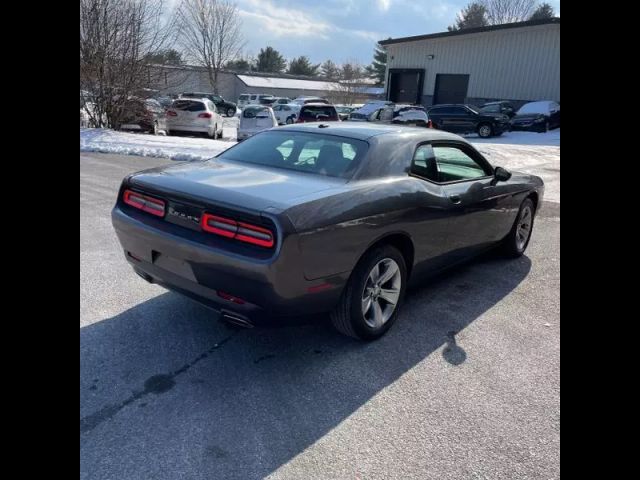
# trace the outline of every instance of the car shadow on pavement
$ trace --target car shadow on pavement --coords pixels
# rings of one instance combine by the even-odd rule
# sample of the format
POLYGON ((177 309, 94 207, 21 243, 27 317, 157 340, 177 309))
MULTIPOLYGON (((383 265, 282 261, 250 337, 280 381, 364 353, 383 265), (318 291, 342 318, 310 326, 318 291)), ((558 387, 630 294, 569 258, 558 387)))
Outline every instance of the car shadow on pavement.
POLYGON ((179 295, 166 292, 113 317, 80 329, 81 478, 164 478, 257 479, 267 476, 321 439, 377 394, 437 350, 444 368, 456 368, 470 359, 458 334, 521 284, 532 266, 527 257, 507 261, 491 253, 467 265, 455 269, 409 291, 398 321, 385 337, 373 343, 359 342, 336 334, 325 321, 284 328, 238 330, 217 322, 215 313, 179 295))

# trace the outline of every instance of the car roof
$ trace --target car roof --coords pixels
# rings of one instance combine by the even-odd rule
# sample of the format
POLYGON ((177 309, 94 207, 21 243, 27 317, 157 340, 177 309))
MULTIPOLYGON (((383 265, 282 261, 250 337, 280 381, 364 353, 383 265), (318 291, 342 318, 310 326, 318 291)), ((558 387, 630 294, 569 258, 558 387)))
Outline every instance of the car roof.
POLYGON ((334 107, 334 105, 329 103, 315 102, 311 102, 300 106, 303 108, 306 107, 314 107, 321 106, 325 107, 329 106, 334 107))
POLYGON ((457 104, 439 104, 430 106, 429 108, 442 107, 454 107, 467 106, 471 104, 468 104, 459 103, 457 104))
POLYGON ((493 101, 491 102, 487 102, 483 104, 483 106, 494 105, 505 104, 510 103, 512 102, 506 101, 493 101))
POLYGON ((330 135, 334 135, 363 140, 382 135, 402 135, 409 134, 418 135, 426 141, 435 140, 461 140, 460 136, 440 130, 410 126, 392 125, 364 122, 315 122, 311 123, 296 124, 279 127, 278 130, 288 130, 311 133, 321 133, 330 135), (322 129, 319 125, 323 125, 322 129))

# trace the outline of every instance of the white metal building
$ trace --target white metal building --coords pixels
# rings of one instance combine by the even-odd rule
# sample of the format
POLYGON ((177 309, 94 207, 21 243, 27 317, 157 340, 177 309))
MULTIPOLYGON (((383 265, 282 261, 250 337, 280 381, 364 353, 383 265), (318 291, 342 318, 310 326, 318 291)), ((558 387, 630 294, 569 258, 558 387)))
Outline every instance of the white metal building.
POLYGON ((523 22, 386 40, 380 42, 387 50, 386 99, 397 102, 420 103, 427 106, 439 103, 464 103, 479 104, 494 100, 510 100, 517 106, 528 101, 545 100, 560 101, 560 18, 523 22))

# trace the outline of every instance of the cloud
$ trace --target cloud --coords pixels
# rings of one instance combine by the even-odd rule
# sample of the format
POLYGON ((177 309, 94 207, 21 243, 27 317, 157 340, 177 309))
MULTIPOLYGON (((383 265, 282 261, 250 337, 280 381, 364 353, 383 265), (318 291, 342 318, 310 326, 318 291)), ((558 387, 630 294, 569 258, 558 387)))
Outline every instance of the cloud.
POLYGON ((239 9, 239 14, 245 18, 256 20, 266 30, 277 37, 285 36, 290 37, 313 37, 326 39, 330 38, 327 34, 332 28, 329 24, 312 17, 300 10, 276 7, 272 2, 263 0, 250 0, 245 3, 252 7, 252 12, 244 9, 239 9))
POLYGON ((391 5, 391 0, 378 0, 378 5, 379 9, 386 12, 387 11, 388 11, 391 5))

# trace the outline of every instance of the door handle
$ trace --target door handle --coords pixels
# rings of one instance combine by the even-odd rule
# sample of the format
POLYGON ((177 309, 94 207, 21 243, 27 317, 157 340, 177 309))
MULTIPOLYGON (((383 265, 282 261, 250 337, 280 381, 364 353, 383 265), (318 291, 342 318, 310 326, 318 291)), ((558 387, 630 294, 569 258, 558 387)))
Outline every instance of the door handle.
POLYGON ((458 195, 453 195, 449 196, 450 201, 455 204, 460 204, 461 202, 461 197, 458 195))

